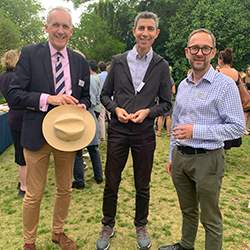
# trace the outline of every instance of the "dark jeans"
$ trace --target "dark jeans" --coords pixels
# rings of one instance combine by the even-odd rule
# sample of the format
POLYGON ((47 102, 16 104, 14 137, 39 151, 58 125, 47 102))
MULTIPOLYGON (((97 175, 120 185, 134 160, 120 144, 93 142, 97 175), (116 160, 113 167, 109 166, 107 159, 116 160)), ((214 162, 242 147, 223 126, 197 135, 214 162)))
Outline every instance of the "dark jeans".
POLYGON ((92 163, 94 174, 95 178, 99 180, 103 178, 102 165, 100 155, 98 148, 98 145, 92 145, 94 146, 89 146, 87 147, 92 163))
MULTIPOLYGON (((99 151, 98 149, 98 145, 92 145, 94 146, 89 146, 87 147, 92 163, 94 174, 95 178, 99 180, 103 178, 102 167, 99 151)), ((74 169, 73 173, 74 175, 74 181, 76 184, 83 185, 84 183, 84 165, 82 155, 82 150, 81 150, 79 151, 78 151, 75 158, 74 169)))
POLYGON ((82 154, 82 150, 78 150, 75 159, 73 172, 74 178, 74 183, 79 185, 83 185, 84 183, 84 166, 82 154))
POLYGON ((148 221, 147 219, 149 207, 150 189, 149 185, 151 176, 155 146, 155 135, 153 127, 151 127, 142 134, 136 135, 127 135, 119 133, 111 129, 108 130, 107 154, 107 158, 105 170, 106 181, 104 190, 103 207, 103 215, 102 224, 114 227, 117 204, 117 196, 122 172, 126 164, 130 148, 133 160, 134 180, 136 192, 136 212, 134 220, 135 226, 141 226, 146 225, 148 221))

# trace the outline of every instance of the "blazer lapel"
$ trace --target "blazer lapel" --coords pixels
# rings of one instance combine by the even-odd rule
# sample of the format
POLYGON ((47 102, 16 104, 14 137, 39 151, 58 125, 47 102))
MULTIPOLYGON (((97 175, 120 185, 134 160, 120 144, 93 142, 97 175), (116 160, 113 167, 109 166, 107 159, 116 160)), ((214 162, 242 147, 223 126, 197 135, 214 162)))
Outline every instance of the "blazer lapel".
POLYGON ((76 63, 75 58, 72 54, 72 51, 67 48, 68 55, 70 67, 71 83, 72 91, 72 95, 76 96, 75 95, 75 94, 77 91, 77 84, 74 83, 77 83, 77 67, 76 63))
POLYGON ((42 58, 45 71, 45 76, 47 77, 47 81, 48 81, 51 93, 51 94, 55 94, 55 88, 54 84, 52 68, 51 61, 51 56, 49 48, 48 42, 42 44, 43 48, 42 54, 42 58))

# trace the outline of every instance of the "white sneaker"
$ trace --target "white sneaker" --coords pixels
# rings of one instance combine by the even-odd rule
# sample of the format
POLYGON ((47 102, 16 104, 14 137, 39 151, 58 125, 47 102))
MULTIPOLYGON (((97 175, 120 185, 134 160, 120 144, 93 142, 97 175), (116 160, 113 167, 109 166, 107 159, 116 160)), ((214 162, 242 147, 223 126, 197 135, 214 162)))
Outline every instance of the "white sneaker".
POLYGON ((83 162, 84 168, 85 171, 88 167, 86 163, 87 162, 83 162))
POLYGON ((90 157, 89 153, 88 152, 82 155, 84 158, 90 157))

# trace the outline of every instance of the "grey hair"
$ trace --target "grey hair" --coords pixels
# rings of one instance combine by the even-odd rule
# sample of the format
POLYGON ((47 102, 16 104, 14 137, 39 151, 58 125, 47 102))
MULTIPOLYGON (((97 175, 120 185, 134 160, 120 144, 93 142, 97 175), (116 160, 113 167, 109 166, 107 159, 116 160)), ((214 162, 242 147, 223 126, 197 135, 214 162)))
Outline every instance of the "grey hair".
POLYGON ((65 12, 69 14, 70 18, 70 23, 72 28, 72 20, 71 13, 70 9, 67 8, 62 6, 56 6, 58 7, 51 8, 48 13, 47 16, 46 22, 48 26, 51 18, 51 12, 55 10, 65 11, 65 12))
POLYGON ((213 45, 213 48, 216 48, 216 39, 214 35, 211 31, 207 29, 202 28, 200 29, 199 29, 192 31, 190 35, 189 36, 187 46, 189 45, 191 38, 194 34, 199 33, 201 32, 206 33, 211 36, 213 45))
POLYGON ((154 19, 156 23, 156 29, 158 29, 158 25, 159 23, 157 15, 151 12, 145 11, 144 12, 140 12, 136 17, 134 23, 134 28, 138 27, 137 26, 137 24, 140 18, 147 19, 154 19))

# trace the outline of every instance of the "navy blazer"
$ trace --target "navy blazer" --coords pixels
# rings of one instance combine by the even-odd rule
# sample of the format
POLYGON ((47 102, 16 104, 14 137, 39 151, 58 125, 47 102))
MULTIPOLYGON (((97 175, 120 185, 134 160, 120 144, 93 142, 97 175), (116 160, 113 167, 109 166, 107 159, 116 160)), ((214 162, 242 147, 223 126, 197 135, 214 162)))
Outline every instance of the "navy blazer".
MULTIPOLYGON (((55 91, 52 68, 50 51, 48 42, 38 43, 38 44, 23 46, 19 60, 16 66, 16 70, 9 88, 6 101, 12 105, 18 105, 26 109, 24 114, 22 130, 21 145, 28 150, 37 151, 42 148, 45 142, 42 132, 42 123, 47 112, 43 112, 39 110, 39 103, 41 94, 43 93, 55 95, 55 91)), ((79 103, 85 104, 87 109, 91 106, 89 91, 90 79, 90 75, 88 61, 83 56, 76 52, 67 48, 70 67, 72 90, 72 96, 79 100, 79 103), (78 84, 80 79, 85 82, 84 86, 78 84)), ((55 107, 50 105, 48 111, 55 107)))

